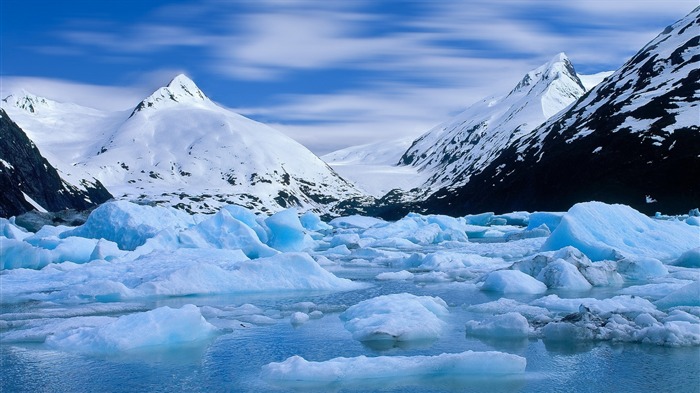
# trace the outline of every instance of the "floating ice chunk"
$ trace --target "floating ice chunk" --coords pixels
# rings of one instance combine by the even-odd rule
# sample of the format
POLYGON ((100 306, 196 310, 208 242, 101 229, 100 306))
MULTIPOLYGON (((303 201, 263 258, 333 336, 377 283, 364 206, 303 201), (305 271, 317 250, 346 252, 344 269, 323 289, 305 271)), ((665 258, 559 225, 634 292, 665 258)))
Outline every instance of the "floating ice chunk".
POLYGON ((43 225, 40 230, 28 237, 25 237, 23 240, 33 245, 38 246, 46 239, 51 238, 55 239, 60 237, 60 235, 64 232, 74 229, 73 227, 58 225, 60 226, 43 225))
POLYGON ((466 225, 464 229, 465 233, 469 239, 477 239, 486 237, 486 234, 490 231, 489 227, 473 225, 466 225))
POLYGON ((240 249, 250 258, 268 257, 276 254, 279 252, 262 243, 253 228, 233 217, 228 208, 221 210, 209 218, 196 225, 177 234, 179 246, 189 248, 209 248, 232 249, 240 249))
POLYGON ((330 221, 329 223, 333 228, 348 229, 354 228, 359 229, 365 229, 376 226, 385 225, 387 224, 387 222, 377 218, 363 216, 357 215, 351 215, 353 216, 348 216, 336 218, 330 221))
POLYGON ((356 380, 377 379, 394 379, 443 376, 484 375, 502 375, 524 373, 526 365, 526 359, 516 355, 493 351, 489 352, 479 352, 467 351, 460 353, 442 354, 434 356, 386 356, 370 357, 362 356, 351 358, 336 358, 321 362, 310 362, 299 356, 293 356, 282 362, 273 362, 263 367, 261 376, 265 380, 330 383, 356 380))
POLYGON ((541 336, 547 340, 561 341, 604 340, 631 342, 638 342, 669 346, 688 346, 700 344, 700 324, 687 321, 667 321, 661 322, 651 314, 642 312, 635 316, 628 313, 602 313, 581 305, 579 311, 568 315, 556 321, 548 323, 540 329, 541 336))
POLYGON ((675 261, 671 264, 678 266, 690 268, 700 268, 700 247, 693 249, 689 250, 684 253, 675 261))
POLYGON ((99 239, 92 252, 89 258, 92 260, 100 259, 110 261, 125 256, 126 252, 119 249, 117 244, 111 241, 104 239, 99 239))
POLYGON ((405 270, 395 272, 387 272, 381 273, 376 276, 376 279, 381 281, 400 280, 410 280, 414 278, 414 274, 405 270))
POLYGON ((298 326, 303 324, 309 321, 310 317, 308 314, 301 312, 294 312, 290 317, 290 323, 295 326, 298 326))
POLYGON ((610 205, 598 202, 588 202, 574 205, 564 216, 560 224, 544 244, 542 250, 556 250, 569 245, 576 247, 594 261, 607 260, 614 260, 619 253, 628 256, 643 256, 655 258, 667 262, 677 259, 683 252, 696 247, 700 238, 700 227, 690 226, 683 222, 654 220, 625 205, 610 205))
POLYGON ((678 289, 690 283, 689 281, 685 280, 677 280, 679 281, 630 286, 617 292, 620 294, 639 296, 654 299, 659 299, 668 295, 678 289))
POLYGON ((464 217, 466 223, 471 225, 482 226, 488 226, 490 222, 494 215, 494 212, 488 212, 472 215, 468 215, 464 217))
MULTIPOLYGON (((531 258, 519 261, 513 264, 513 268, 538 278, 542 271, 551 263, 557 260, 563 260, 577 268, 578 270, 589 283, 594 286, 598 286, 617 285, 622 283, 623 279, 616 270, 616 264, 611 261, 591 262, 590 259, 574 247, 568 246, 557 251, 541 252, 531 258)), ((584 288, 585 283, 581 283, 584 288)))
POLYGON ((467 267, 484 267, 488 270, 496 269, 500 267, 503 262, 502 258, 496 258, 484 257, 479 255, 454 252, 450 251, 440 251, 428 254, 417 268, 429 270, 446 270, 461 269, 467 267))
POLYGON ((466 330, 467 334, 476 336, 500 338, 527 338, 532 331, 527 320, 524 316, 516 312, 508 312, 508 313, 494 316, 483 321, 477 321, 471 320, 466 323, 466 330))
POLYGON ((366 244, 366 247, 377 248, 393 248, 399 250, 417 250, 421 249, 421 246, 407 239, 401 238, 387 238, 385 239, 380 239, 374 240, 366 244))
POLYGON ((506 220, 506 225, 523 226, 528 226, 530 217, 530 213, 525 211, 516 211, 518 212, 513 212, 494 216, 494 218, 498 218, 506 220))
POLYGON ((250 227, 257 235, 259 240, 264 243, 267 243, 268 239, 268 235, 264 227, 259 223, 260 219, 250 210, 238 205, 227 205, 222 208, 221 211, 225 211, 231 215, 232 217, 250 227))
POLYGON ((216 332, 216 328, 205 320, 197 307, 190 304, 178 309, 173 309, 169 307, 161 307, 150 311, 122 316, 100 326, 88 327, 80 327, 59 332, 46 338, 46 344, 50 347, 64 350, 95 353, 107 353, 137 350, 142 350, 155 347, 166 348, 176 347, 205 340, 213 336, 216 332))
MULTIPOLYGON (((368 229, 363 232, 363 237, 367 237, 375 239, 398 238, 405 238, 415 243, 419 243, 413 235, 421 229, 422 225, 411 216, 407 216, 397 221, 379 226, 374 226, 368 229), (414 237, 410 239, 409 237, 414 237)), ((436 235, 436 231, 427 243, 422 244, 430 244, 436 235)), ((439 227, 435 224, 435 228, 439 231, 439 227)))
POLYGON ((515 300, 506 298, 502 298, 495 301, 469 306, 467 309, 472 312, 475 312, 487 314, 502 314, 510 312, 516 312, 528 318, 536 319, 540 319, 547 316, 549 314, 549 310, 545 308, 521 303, 515 300))
POLYGON ((24 229, 17 226, 14 222, 14 217, 10 220, 0 217, 0 235, 10 239, 22 240, 32 235, 32 233, 28 232, 24 229))
POLYGON ((330 255, 334 255, 347 256, 352 254, 352 253, 348 248, 347 246, 343 244, 344 245, 339 245, 335 247, 330 248, 324 251, 324 254, 330 255))
POLYGON ((318 310, 314 310, 308 314, 310 319, 318 319, 322 318, 324 314, 322 311, 318 310))
POLYGON ((416 244, 426 245, 439 243, 447 241, 466 242, 468 239, 465 231, 466 225, 453 217, 432 215, 426 216, 410 212, 407 216, 395 222, 382 225, 375 226, 364 231, 362 236, 377 239, 400 238, 406 239, 416 244))
POLYGON ((592 286, 574 265, 565 261, 561 258, 550 263, 539 272, 537 279, 545 284, 549 288, 555 288, 576 291, 583 291, 591 289, 592 286))
POLYGON ((361 341, 416 341, 437 339, 440 335, 445 324, 443 320, 449 313, 446 303, 438 297, 418 296, 406 293, 401 293, 381 296, 363 301, 349 308, 339 316, 345 323, 345 328, 352 333, 354 339, 361 341))
POLYGON ((660 323, 653 316, 647 313, 640 313, 634 320, 634 321, 638 326, 647 327, 657 325, 660 323))
POLYGON ((584 298, 561 298, 556 295, 549 295, 533 301, 529 304, 533 306, 543 307, 553 312, 566 313, 573 313, 578 311, 584 305, 588 310, 597 314, 608 315, 615 313, 619 314, 628 313, 636 314, 639 313, 648 313, 653 315, 660 314, 657 308, 649 301, 643 298, 634 296, 622 295, 606 299, 584 298))
POLYGON ((61 237, 77 236, 88 238, 102 238, 116 242, 122 250, 133 250, 165 228, 185 228, 194 224, 192 216, 172 208, 144 206, 135 204, 125 201, 106 202, 93 211, 84 224, 72 230, 62 233, 61 237))
POLYGON ((322 221, 320 217, 311 211, 308 211, 303 214, 299 218, 302 225, 306 229, 312 231, 323 232, 331 230, 334 227, 322 221))
POLYGON ((558 226, 560 224, 561 220, 565 213, 563 212, 535 212, 530 214, 527 229, 532 230, 541 226, 541 225, 545 225, 550 231, 554 231, 558 226))
POLYGON ((421 258, 402 252, 369 248, 362 248, 353 250, 351 256, 355 259, 362 259, 367 261, 371 261, 369 265, 376 265, 394 267, 413 267, 418 264, 421 258))
POLYGON ((680 288, 655 302, 656 305, 661 308, 666 309, 679 306, 700 306, 700 281, 696 281, 680 288))
POLYGON ((487 274, 481 289, 485 291, 490 291, 502 293, 513 293, 536 294, 540 294, 547 291, 547 286, 540 281, 518 270, 498 270, 487 274))
POLYGON ((286 253, 254 260, 244 260, 239 256, 229 255, 221 250, 211 250, 216 252, 207 252, 203 250, 180 249, 170 254, 153 253, 134 262, 148 264, 165 260, 172 264, 177 260, 179 268, 170 270, 166 267, 160 274, 135 288, 142 296, 181 296, 185 295, 250 292, 265 292, 285 290, 348 290, 360 288, 362 286, 346 279, 339 278, 321 267, 306 253, 286 253), (198 259, 198 263, 191 263, 198 259))
POLYGON ((517 232, 508 233, 505 237, 506 241, 511 241, 530 238, 547 237, 552 233, 546 225, 543 224, 538 227, 530 230, 526 230, 517 232))
POLYGON ((91 255, 97 243, 96 239, 88 239, 76 237, 69 237, 65 239, 61 239, 54 237, 40 239, 35 241, 36 247, 26 242, 0 237, 0 257, 4 269, 25 268, 39 269, 51 263, 59 263, 69 261, 77 263, 85 263, 93 259, 91 255))
POLYGON ((664 322, 679 321, 683 321, 692 323, 696 324, 700 324, 700 318, 696 316, 681 310, 672 310, 668 315, 668 316, 663 319, 664 322))
POLYGON ((307 254, 288 253, 250 261, 240 250, 200 249, 188 249, 182 248, 172 251, 158 251, 133 259, 122 259, 117 262, 93 261, 83 265, 70 263, 52 264, 39 271, 14 270, 2 276, 3 296, 14 301, 39 300, 61 303, 90 300, 102 302, 139 298, 236 293, 321 290, 328 291, 338 291, 362 288, 363 284, 340 278, 322 268, 307 254))
POLYGON ((39 269, 49 264, 54 260, 51 251, 33 246, 21 240, 11 239, 4 237, 0 237, 0 266, 3 270, 8 269, 18 269, 22 268, 39 269))
POLYGON ((266 219, 265 222, 270 231, 268 245, 275 249, 285 252, 294 251, 300 251, 310 246, 311 242, 311 238, 307 234, 298 217, 296 209, 292 208, 274 214, 266 219))
POLYGON ((349 233, 347 234, 340 234, 333 236, 330 242, 330 247, 336 247, 341 245, 345 245, 349 249, 355 249, 360 247, 360 235, 353 233, 349 233))
POLYGON ((668 274, 668 270, 658 259, 647 257, 628 257, 617 262, 617 271, 630 280, 647 280, 652 278, 664 276, 668 274))

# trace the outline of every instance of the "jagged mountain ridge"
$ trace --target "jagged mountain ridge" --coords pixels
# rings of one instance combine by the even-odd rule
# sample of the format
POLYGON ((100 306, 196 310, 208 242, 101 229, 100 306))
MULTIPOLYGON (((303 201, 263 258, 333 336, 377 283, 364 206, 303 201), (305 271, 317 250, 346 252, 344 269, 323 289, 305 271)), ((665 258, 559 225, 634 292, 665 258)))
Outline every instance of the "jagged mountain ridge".
POLYGON ((57 171, 41 154, 39 150, 16 123, 12 121, 4 110, 0 109, 0 186, 3 190, 0 196, 0 217, 6 217, 15 216, 36 209, 54 211, 68 209, 85 210, 112 198, 106 189, 97 181, 82 180, 79 188, 72 185, 62 179, 57 171))
MULTIPOLYGON (((70 164, 62 167, 72 170, 87 172, 99 179, 118 197, 141 200, 176 206, 187 210, 206 212, 228 203, 236 203, 262 211, 273 211, 292 206, 326 211, 329 206, 341 199, 362 198, 363 194, 335 173, 332 169, 302 145, 272 128, 244 117, 214 103, 187 76, 179 75, 166 86, 157 90, 129 111, 106 113, 85 108, 80 110, 73 108, 67 112, 94 113, 85 120, 72 118, 73 134, 68 138, 74 146, 70 164)), ((8 100, 8 110, 20 112, 30 134, 39 144, 51 138, 55 118, 62 117, 63 107, 45 99, 46 105, 31 112, 11 103, 17 100, 8 100), (48 113, 42 118, 40 112, 48 113)), ((59 147, 58 140, 45 143, 46 150, 59 147)))
POLYGON ((700 38, 700 6, 682 20, 667 28, 613 74, 564 111, 553 117, 526 137, 506 149, 480 173, 462 187, 444 187, 414 206, 423 211, 460 213, 477 211, 564 210, 576 202, 592 200, 627 204, 648 214, 658 211, 672 214, 685 213, 700 203, 700 187, 695 179, 700 178, 700 38))
POLYGON ((486 98, 472 105, 462 113, 429 131, 416 140, 401 158, 399 164, 415 166, 420 172, 427 172, 431 175, 422 186, 421 194, 427 194, 441 187, 453 187, 462 185, 468 182, 471 176, 481 171, 497 158, 501 151, 518 140, 526 136, 547 119, 563 109, 584 94, 586 90, 576 74, 574 67, 565 54, 561 53, 555 56, 547 63, 527 73, 517 85, 506 96, 486 98))

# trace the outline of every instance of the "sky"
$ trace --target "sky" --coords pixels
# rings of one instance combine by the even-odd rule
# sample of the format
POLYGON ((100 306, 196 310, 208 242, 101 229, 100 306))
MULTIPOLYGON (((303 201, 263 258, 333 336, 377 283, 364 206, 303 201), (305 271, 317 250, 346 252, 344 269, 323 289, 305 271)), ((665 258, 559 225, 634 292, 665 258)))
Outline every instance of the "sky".
POLYGON ((214 101, 241 114, 270 125, 286 133, 319 155, 344 147, 383 140, 416 137, 484 97, 505 94, 528 72, 564 51, 580 74, 589 74, 616 69, 664 29, 699 5, 698 0, 466 0, 462 1, 396 0, 213 0, 183 1, 145 0, 95 1, 0 0, 0 93, 4 96, 21 88, 43 97, 109 110, 129 109, 180 73, 185 73, 214 101))

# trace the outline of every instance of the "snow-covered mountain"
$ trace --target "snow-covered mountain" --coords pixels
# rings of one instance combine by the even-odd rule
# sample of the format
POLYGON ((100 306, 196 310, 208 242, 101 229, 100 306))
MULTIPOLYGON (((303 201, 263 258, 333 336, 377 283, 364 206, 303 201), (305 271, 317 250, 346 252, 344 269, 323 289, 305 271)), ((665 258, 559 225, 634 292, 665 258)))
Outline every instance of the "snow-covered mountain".
POLYGON ((457 213, 471 211, 564 210, 577 202, 589 200, 624 203, 644 212, 684 213, 700 203, 700 145, 700 6, 686 17, 666 29, 614 73, 568 108, 502 151, 464 185, 459 187, 444 187, 419 204, 423 210, 457 213))
POLYGON ((224 204, 236 203, 263 211, 272 211, 291 206, 317 209, 342 199, 362 197, 362 193, 335 173, 330 167, 303 146, 272 128, 244 117, 214 103, 186 76, 180 75, 139 103, 131 112, 104 112, 69 104, 63 104, 25 94, 8 97, 5 101, 7 111, 17 115, 17 121, 44 151, 49 151, 59 167, 66 172, 84 172, 96 176, 116 197, 142 200, 175 206, 194 211, 210 211, 224 204))
POLYGON ((503 150, 518 140, 530 134, 532 130, 576 100, 585 93, 585 88, 576 73, 572 64, 564 53, 560 53, 552 58, 549 62, 527 73, 517 85, 505 96, 487 98, 472 105, 459 115, 432 129, 416 140, 400 159, 400 164, 413 166, 423 173, 429 173, 428 181, 422 186, 424 194, 443 187, 454 187, 466 184, 472 175, 480 172, 498 157, 503 150))
POLYGON ((56 211, 66 209, 74 209, 81 210, 96 206, 112 197, 101 184, 93 179, 89 180, 82 179, 78 185, 71 184, 62 179, 58 172, 41 154, 38 148, 30 140, 18 125, 12 121, 4 110, 0 109, 0 187, 2 191, 0 198, 0 217, 7 217, 17 215, 35 209, 42 211, 56 211))

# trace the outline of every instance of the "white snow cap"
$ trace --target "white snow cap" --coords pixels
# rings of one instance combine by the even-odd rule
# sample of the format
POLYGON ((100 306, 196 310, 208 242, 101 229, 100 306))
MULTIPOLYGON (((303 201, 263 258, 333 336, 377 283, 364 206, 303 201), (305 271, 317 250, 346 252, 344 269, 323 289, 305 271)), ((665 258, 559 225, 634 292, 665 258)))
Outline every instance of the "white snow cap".
POLYGON ((180 74, 173 78, 167 86, 160 88, 148 97, 139 103, 137 107, 133 111, 132 115, 147 108, 158 108, 162 106, 169 106, 175 103, 181 103, 186 102, 192 104, 213 104, 209 99, 190 78, 183 74, 180 74))

